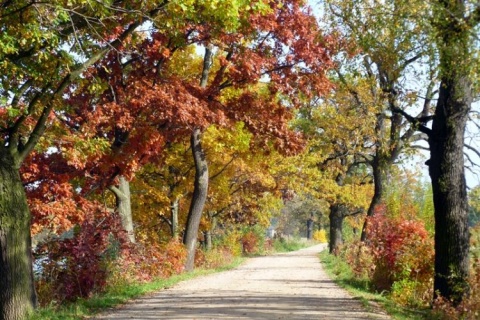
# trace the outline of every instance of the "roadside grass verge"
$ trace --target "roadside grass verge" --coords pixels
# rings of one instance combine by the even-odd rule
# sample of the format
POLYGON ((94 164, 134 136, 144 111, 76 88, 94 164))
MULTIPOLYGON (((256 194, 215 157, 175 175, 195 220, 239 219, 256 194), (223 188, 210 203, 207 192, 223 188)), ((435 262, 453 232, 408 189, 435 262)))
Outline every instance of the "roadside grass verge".
POLYGON ((214 269, 198 269, 192 272, 176 275, 166 279, 160 279, 156 281, 148 283, 136 283, 120 285, 114 287, 110 287, 107 291, 101 294, 95 295, 88 299, 80 299, 67 305, 44 307, 39 309, 29 317, 29 320, 73 320, 84 319, 92 317, 102 311, 105 311, 116 306, 123 304, 134 298, 163 289, 168 288, 182 281, 191 279, 196 277, 232 269, 239 266, 246 258, 238 257, 230 264, 214 269))
POLYGON ((432 315, 429 309, 415 310, 417 309, 411 309, 400 306, 393 301, 384 293, 374 293, 368 279, 360 279, 356 278, 349 265, 341 259, 328 253, 328 250, 325 250, 320 253, 320 259, 328 275, 340 286, 344 288, 348 291, 355 297, 360 300, 366 309, 370 311, 375 308, 375 304, 381 305, 393 319, 406 320, 416 320, 431 319, 432 315))
MULTIPOLYGON (((204 269, 200 268, 188 273, 185 273, 147 283, 129 283, 119 284, 110 287, 104 292, 93 296, 87 299, 79 299, 72 303, 61 305, 54 305, 43 307, 38 310, 27 319, 32 320, 73 320, 86 319, 93 317, 97 314, 125 303, 131 300, 156 291, 168 288, 180 282, 201 276, 232 269, 238 266, 246 260, 246 257, 238 257, 230 264, 212 269, 204 269)), ((294 251, 316 244, 317 242, 301 240, 297 238, 276 240, 273 243, 273 253, 288 252, 294 251)))

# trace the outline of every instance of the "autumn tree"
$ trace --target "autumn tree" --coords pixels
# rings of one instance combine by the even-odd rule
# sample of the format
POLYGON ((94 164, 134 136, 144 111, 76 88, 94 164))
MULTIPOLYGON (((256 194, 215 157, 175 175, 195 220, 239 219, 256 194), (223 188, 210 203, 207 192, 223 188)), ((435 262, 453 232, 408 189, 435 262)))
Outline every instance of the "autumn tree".
POLYGON ((0 196, 2 204, 0 231, 0 271, 3 276, 0 281, 0 319, 21 319, 35 307, 36 303, 31 262, 30 233, 30 213, 18 170, 40 140, 52 118, 52 111, 62 107, 62 101, 65 89, 73 83, 79 80, 83 71, 103 57, 108 52, 121 46, 126 38, 137 28, 145 17, 156 15, 165 3, 152 1, 148 5, 120 1, 111 6, 95 2, 70 2, 66 4, 62 2, 34 3, 19 1, 7 1, 0 7, 0 13, 3 33, 0 40, 1 80, 0 89, 2 93, 2 145, 0 170, 2 177, 2 186, 0 196))
POLYGON ((260 213, 261 208, 268 206, 268 199, 273 200, 278 193, 278 186, 273 175, 275 160, 279 154, 273 149, 268 151, 257 142, 242 122, 238 122, 230 129, 211 126, 206 130, 204 138, 205 150, 209 156, 209 160, 211 169, 209 178, 211 185, 207 199, 205 210, 207 214, 205 218, 204 231, 207 248, 212 245, 210 241, 217 226, 221 225, 228 228, 231 224, 248 225, 258 224, 263 225, 268 224, 269 216, 267 212, 260 213))
MULTIPOLYGON (((389 1, 385 3, 373 4, 367 1, 346 2, 336 1, 327 1, 325 17, 329 23, 357 46, 358 54, 353 57, 340 56, 339 65, 336 76, 350 92, 351 98, 356 101, 357 107, 362 112, 369 112, 375 119, 370 125, 374 131, 371 141, 374 145, 374 152, 366 158, 372 171, 374 187, 374 193, 366 216, 372 216, 376 206, 382 202, 385 186, 389 178, 389 170, 413 142, 424 138, 416 132, 416 126, 405 119, 395 110, 410 110, 416 106, 419 110, 415 117, 418 122, 427 121, 430 115, 431 105, 435 87, 434 61, 428 60, 433 54, 432 45, 426 41, 430 29, 427 20, 420 16, 429 4, 421 2, 415 3, 408 1, 389 1), (408 85, 409 78, 421 81, 425 89, 420 89, 408 85), (363 81, 363 89, 355 84, 363 81)), ((366 223, 362 232, 362 240, 366 239, 366 223)))
POLYGON ((143 238, 149 239, 151 241, 164 241, 171 238, 178 238, 183 231, 183 227, 186 219, 184 209, 188 204, 188 195, 192 193, 191 186, 193 178, 192 174, 194 170, 188 143, 186 141, 173 144, 165 149, 165 156, 161 163, 155 162, 146 165, 137 173, 135 178, 132 182, 132 192, 135 196, 132 198, 133 210, 133 217, 143 238))
MULTIPOLYGON (((440 81, 438 93, 438 101, 431 117, 427 108, 418 116, 412 116, 411 112, 395 104, 389 108, 395 118, 401 114, 413 125, 411 129, 418 130, 427 135, 430 152, 430 158, 427 162, 432 183, 435 212, 435 273, 434 286, 435 294, 443 296, 455 303, 459 303, 468 291, 467 279, 469 271, 468 254, 469 240, 466 190, 463 153, 465 129, 473 97, 476 91, 473 77, 478 60, 474 52, 479 17, 478 6, 470 1, 440 1, 432 3, 417 3, 394 1, 390 3, 394 9, 389 17, 396 20, 402 27, 403 33, 395 35, 393 44, 404 45, 403 34, 407 34, 421 22, 422 48, 428 48, 435 55, 427 55, 432 70, 437 73, 440 81), (404 15, 396 10, 406 4, 412 14, 404 15), (428 7, 418 12, 418 5, 428 7), (408 17, 418 17, 415 21, 408 17), (422 12, 423 19, 417 13, 422 12), (431 127, 426 124, 431 120, 431 127)), ((391 96, 401 92, 394 87, 385 87, 387 93, 391 96)), ((429 85, 424 106, 432 96, 434 86, 429 85)), ((367 10, 361 10, 377 21, 382 21, 367 10)), ((417 54, 407 58, 406 62, 417 59, 417 54)), ((391 79, 390 73, 388 78, 379 78, 386 80, 391 79)), ((372 28, 364 30, 369 34, 372 28)), ((386 7, 382 3, 382 11, 386 7)), ((379 69, 384 65, 380 64, 379 69)))
POLYGON ((365 101, 364 108, 359 109, 355 98, 351 96, 350 88, 338 79, 334 81, 335 89, 323 97, 305 102, 297 116, 295 124, 306 136, 309 140, 308 151, 309 155, 304 158, 302 166, 310 166, 310 171, 315 174, 308 179, 313 184, 310 188, 315 190, 315 194, 329 204, 329 222, 330 226, 329 243, 331 252, 336 252, 343 241, 343 223, 346 218, 362 214, 366 211, 366 200, 371 194, 370 190, 372 178, 369 169, 369 160, 374 152, 375 133, 373 128, 375 104, 369 97, 369 82, 362 79, 358 80, 352 77, 348 85, 356 87, 361 98, 365 101))
MULTIPOLYGON (((184 20, 179 21, 167 15, 167 20, 153 20, 154 31, 142 41, 132 41, 135 51, 117 50, 88 70, 84 81, 80 86, 72 87, 69 102, 74 107, 66 119, 75 133, 81 133, 92 139, 96 137, 109 140, 115 148, 105 154, 99 165, 88 171, 93 183, 107 185, 112 183, 118 175, 130 176, 141 166, 160 153, 165 144, 172 141, 196 128, 195 143, 198 163, 202 163, 202 173, 207 169, 199 144, 199 133, 210 124, 230 125, 233 121, 243 121, 248 129, 285 152, 299 148, 297 135, 290 131, 286 124, 291 116, 284 104, 296 105, 296 95, 300 92, 306 95, 316 92, 323 92, 328 86, 325 71, 329 66, 329 51, 333 49, 334 38, 321 35, 313 17, 302 9, 302 2, 267 4, 262 2, 234 7, 226 6, 216 11, 214 16, 205 15, 210 9, 209 4, 180 6, 172 4, 172 12, 184 12, 184 20), (177 73, 170 66, 175 52, 183 50, 194 43, 208 47, 207 53, 216 49, 218 66, 209 72, 210 59, 205 59, 204 73, 200 85, 197 77, 177 73), (263 92, 257 92, 251 86, 267 75, 271 78, 263 92), (229 94, 229 88, 241 90, 241 94, 229 94), (177 29, 165 28, 168 24, 175 25, 177 29)), ((194 200, 191 212, 195 211, 194 223, 186 230, 190 251, 194 250, 197 234, 197 215, 201 215, 203 205, 197 206, 194 200)))
POLYGON ((420 128, 428 134, 428 141, 430 148, 430 158, 427 162, 432 183, 434 208, 435 208, 435 267, 434 290, 436 294, 458 303, 468 294, 469 254, 468 203, 466 188, 463 152, 465 128, 475 91, 473 76, 478 65, 478 58, 473 52, 480 22, 480 10, 477 4, 469 1, 439 1, 434 3, 432 23, 439 54, 440 82, 439 95, 432 123, 431 130, 424 127, 420 128))
MULTIPOLYGON (((243 121, 248 129, 257 134, 262 134, 269 140, 270 135, 278 148, 286 151, 295 149, 295 135, 288 130, 287 123, 289 111, 283 107, 282 100, 295 105, 299 92, 310 96, 314 91, 323 92, 328 87, 324 72, 329 65, 328 50, 334 49, 331 45, 333 38, 323 37, 320 33, 314 17, 307 12, 303 11, 301 2, 294 1, 286 3, 271 3, 267 14, 255 14, 248 16, 237 35, 225 34, 220 36, 221 41, 217 45, 225 54, 220 55, 221 67, 213 73, 213 81, 205 84, 207 96, 211 102, 227 106, 225 115, 229 118, 243 121), (262 76, 268 75, 270 79, 264 92, 255 94, 249 86, 258 82, 262 76), (222 102, 222 94, 229 87, 245 90, 238 96, 227 96, 222 102)), ((197 165, 197 186, 198 194, 203 196, 197 198, 200 203, 192 202, 191 206, 192 226, 187 228, 184 240, 189 252, 186 269, 192 268, 194 247, 196 236, 197 223, 203 207, 203 199, 206 195, 205 188, 208 178, 206 161, 201 148, 199 137, 200 131, 195 130, 192 139, 192 147, 197 165), (195 234, 191 234, 190 228, 195 234)), ((204 77, 207 70, 212 73, 208 66, 209 60, 205 58, 204 73, 202 77, 202 85, 209 80, 204 77)), ((205 52, 208 58, 209 46, 205 52)))

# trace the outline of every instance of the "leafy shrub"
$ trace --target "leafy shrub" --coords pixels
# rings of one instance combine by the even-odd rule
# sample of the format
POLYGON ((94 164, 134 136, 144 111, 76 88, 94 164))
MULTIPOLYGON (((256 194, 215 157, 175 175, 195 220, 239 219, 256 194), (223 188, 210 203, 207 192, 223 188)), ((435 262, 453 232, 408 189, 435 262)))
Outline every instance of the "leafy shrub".
POLYGON ((326 232, 324 229, 319 229, 321 230, 316 230, 313 234, 313 239, 321 243, 326 243, 328 242, 326 232))
POLYGON ((81 297, 88 297, 95 292, 102 291, 105 287, 108 273, 105 255, 110 244, 112 235, 122 243, 126 241, 126 234, 121 229, 120 219, 115 215, 104 215, 104 213, 97 213, 86 218, 81 225, 74 228, 72 237, 51 240, 44 244, 37 252, 47 257, 42 264, 42 271, 38 274, 37 287, 40 303, 44 304, 53 301, 60 303, 64 301, 71 301, 81 297))
POLYGON ((224 247, 235 256, 237 256, 237 257, 242 255, 242 245, 241 240, 242 234, 240 231, 236 230, 229 230, 215 240, 215 246, 218 247, 224 247))
POLYGON ((104 291, 107 287, 111 288, 134 282, 144 282, 159 278, 164 278, 183 272, 186 258, 186 248, 177 240, 173 240, 163 245, 152 243, 145 244, 140 242, 133 244, 129 243, 118 216, 105 213, 97 213, 96 216, 87 217, 81 225, 75 227, 71 237, 60 239, 56 238, 44 244, 37 253, 47 257, 41 265, 41 270, 38 274, 36 284, 40 305, 60 303, 67 301, 72 301, 78 298, 86 298, 95 293, 104 291))
POLYGON ((226 247, 218 247, 208 251, 203 252, 203 263, 197 266, 209 269, 215 269, 231 263, 234 261, 234 256, 232 252, 226 247))
POLYGON ((110 278, 115 279, 120 279, 126 282, 141 282, 150 281, 159 278, 165 278, 175 274, 179 274, 183 272, 186 259, 186 248, 176 239, 174 239, 163 245, 152 243, 139 243, 130 246, 129 250, 124 252, 117 260, 113 261, 110 269, 112 274, 110 278))
POLYGON ((258 242, 258 238, 256 234, 252 231, 249 231, 243 235, 241 239, 242 247, 242 252, 245 254, 251 254, 255 253, 259 251, 258 242))
MULTIPOLYGON (((433 242, 422 221, 407 218, 401 215, 388 216, 385 206, 378 206, 374 216, 369 218, 368 222, 369 246, 371 250, 375 267, 372 277, 372 281, 378 290, 390 290, 395 282, 399 283, 393 288, 394 296, 399 302, 418 301, 417 298, 431 297, 431 287, 433 275, 433 259, 434 255, 433 242)), ((423 302, 428 304, 428 300, 423 302)))
POLYGON ((356 241, 347 246, 343 246, 339 253, 339 257, 350 265, 353 273, 357 279, 371 279, 375 268, 371 248, 364 243, 359 241, 356 241))

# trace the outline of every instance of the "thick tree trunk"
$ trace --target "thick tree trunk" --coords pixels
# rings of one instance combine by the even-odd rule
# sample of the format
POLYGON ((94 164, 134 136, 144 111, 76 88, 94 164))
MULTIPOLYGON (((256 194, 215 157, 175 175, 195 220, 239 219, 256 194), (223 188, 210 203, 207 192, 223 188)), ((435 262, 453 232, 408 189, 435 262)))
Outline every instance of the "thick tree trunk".
POLYGON ((114 193, 116 200, 116 208, 120 216, 122 224, 123 229, 127 232, 128 238, 131 243, 135 243, 135 238, 133 224, 131 205, 131 196, 129 182, 123 176, 119 176, 119 183, 118 187, 110 187, 110 190, 114 193))
POLYGON ((441 76, 439 96, 429 137, 430 153, 431 157, 427 162, 432 183, 435 223, 435 262, 434 289, 435 295, 440 295, 458 305, 469 291, 468 279, 469 273, 469 244, 468 207, 464 167, 464 134, 472 100, 472 82, 469 78, 473 67, 470 49, 474 46, 471 40, 474 25, 480 21, 478 16, 469 21, 464 19, 469 11, 464 0, 456 1, 440 1, 438 22, 435 26, 438 33, 438 42, 441 76), (470 25, 471 29, 466 26, 470 25))
POLYGON ((336 254, 338 250, 343 243, 343 222, 346 215, 346 209, 344 205, 339 204, 335 204, 330 207, 329 221, 330 221, 329 247, 329 252, 335 254, 336 254))
POLYGON ((463 295, 468 291, 469 257, 468 207, 464 167, 463 149, 464 143, 464 131, 471 102, 470 83, 464 79, 449 81, 444 79, 441 84, 439 98, 432 127, 432 133, 429 139, 431 157, 428 162, 430 175, 432 182, 433 198, 435 213, 435 267, 434 288, 435 292, 457 303, 461 301, 463 295))
POLYGON ((32 264, 31 239, 30 231, 31 215, 27 204, 27 200, 18 169, 9 153, 2 153, 0 157, 0 320, 13 320, 24 319, 26 315, 35 309, 37 301, 34 286, 32 264))
POLYGON ((185 267, 188 272, 194 269, 194 262, 199 226, 208 190, 208 167, 204 151, 201 145, 201 141, 200 137, 201 133, 200 129, 196 128, 191 137, 192 152, 193 154, 196 171, 195 178, 194 191, 187 219, 185 234, 184 239, 184 243, 187 249, 187 259, 185 267))

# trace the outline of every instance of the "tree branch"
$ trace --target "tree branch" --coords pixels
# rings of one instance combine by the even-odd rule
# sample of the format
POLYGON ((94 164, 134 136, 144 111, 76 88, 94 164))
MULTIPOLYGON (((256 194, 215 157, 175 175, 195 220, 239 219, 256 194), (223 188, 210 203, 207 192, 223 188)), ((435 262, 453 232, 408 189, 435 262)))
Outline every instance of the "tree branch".
POLYGON ((418 119, 410 115, 400 108, 396 107, 392 108, 392 112, 394 112, 398 113, 402 115, 419 131, 429 136, 431 135, 431 129, 422 124, 422 122, 418 119))
POLYGON ((108 188, 116 197, 120 199, 125 200, 126 198, 125 194, 117 187, 113 185, 109 185, 108 188))
MULTIPOLYGON (((20 164, 34 148, 46 129, 46 123, 50 113, 53 109, 55 105, 54 100, 62 95, 65 89, 75 80, 88 68, 105 56, 111 49, 120 47, 125 39, 142 23, 138 22, 134 22, 116 39, 104 48, 100 50, 83 63, 76 69, 66 75, 53 92, 48 98, 41 114, 37 121, 35 126, 27 142, 22 150, 18 150, 18 160, 20 164)), ((28 108, 33 108, 34 104, 30 104, 28 108)))
POLYGON ((216 178, 223 173, 226 169, 236 158, 234 155, 231 160, 223 166, 223 168, 218 172, 210 177, 209 180, 212 180, 216 178))
POLYGON ((477 150, 477 149, 470 145, 465 143, 464 146, 469 150, 473 152, 480 158, 480 151, 477 150))

